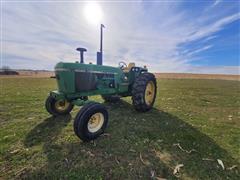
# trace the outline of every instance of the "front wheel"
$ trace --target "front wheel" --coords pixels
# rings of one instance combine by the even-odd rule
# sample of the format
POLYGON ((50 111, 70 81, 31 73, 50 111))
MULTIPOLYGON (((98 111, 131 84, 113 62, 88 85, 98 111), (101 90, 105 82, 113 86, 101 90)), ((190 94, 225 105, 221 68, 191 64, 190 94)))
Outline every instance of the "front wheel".
POLYGON ((69 113, 70 113, 73 108, 73 104, 72 104, 66 100, 61 100, 63 99, 58 100, 52 97, 53 96, 48 96, 47 100, 46 98, 45 106, 46 110, 51 114, 55 116, 61 115, 65 115, 69 113))
POLYGON ((104 131, 107 126, 108 120, 108 113, 105 107, 99 103, 96 103, 92 102, 94 103, 89 103, 83 106, 76 116, 74 122, 74 131, 77 136, 82 140, 85 141, 89 141, 95 139, 101 135, 104 131))

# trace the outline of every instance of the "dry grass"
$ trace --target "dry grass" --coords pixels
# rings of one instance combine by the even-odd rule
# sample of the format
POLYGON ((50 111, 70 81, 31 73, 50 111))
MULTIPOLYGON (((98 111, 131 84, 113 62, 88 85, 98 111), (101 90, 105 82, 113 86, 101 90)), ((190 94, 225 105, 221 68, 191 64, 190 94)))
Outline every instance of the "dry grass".
MULTIPOLYGON (((215 80, 173 79, 158 79, 158 95, 153 109, 146 113, 139 113, 134 110, 130 98, 124 98, 118 103, 114 104, 104 103, 109 113, 109 122, 105 136, 101 136, 93 142, 87 143, 81 142, 73 132, 73 120, 80 107, 75 107, 69 116, 51 117, 44 108, 44 103, 49 91, 56 89, 56 83, 54 79, 46 78, 0 78, 1 87, 0 96, 0 179, 133 179, 215 179, 219 180, 224 179, 240 180, 240 158, 239 153, 240 145, 239 141, 240 137, 240 115, 239 111, 240 101, 240 82, 236 81, 215 80), (217 161, 221 160, 225 167, 225 171, 217 161), (176 174, 173 174, 175 168, 176 174)), ((100 96, 90 97, 97 102, 103 102, 100 96)))
POLYGON ((235 80, 239 81, 240 79, 240 75, 233 75, 217 74, 199 74, 183 73, 155 73, 156 76, 161 79, 212 79, 229 80, 235 80))

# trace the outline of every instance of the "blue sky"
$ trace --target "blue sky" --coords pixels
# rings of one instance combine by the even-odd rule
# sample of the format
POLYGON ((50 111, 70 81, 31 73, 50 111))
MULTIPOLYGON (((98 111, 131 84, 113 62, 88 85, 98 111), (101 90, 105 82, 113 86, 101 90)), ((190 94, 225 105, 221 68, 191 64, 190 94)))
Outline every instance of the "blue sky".
MULTIPOLYGON (((204 0, 196 1, 191 0, 179 1, 119 1, 115 2, 105 1, 97 1, 103 11, 103 18, 102 22, 106 27, 104 30, 104 64, 108 65, 117 66, 118 61, 134 62, 140 66, 147 65, 150 71, 157 72, 175 72, 206 73, 239 74, 240 52, 240 5, 239 1, 204 0)), ((60 61, 75 62, 79 57, 76 47, 86 47, 88 51, 85 56, 86 62, 95 62, 96 56, 96 52, 99 48, 99 27, 89 24, 83 14, 84 8, 88 2, 66 1, 3 1, 1 5, 1 66, 7 65, 12 68, 35 69, 44 69, 53 70, 55 64, 60 61)))

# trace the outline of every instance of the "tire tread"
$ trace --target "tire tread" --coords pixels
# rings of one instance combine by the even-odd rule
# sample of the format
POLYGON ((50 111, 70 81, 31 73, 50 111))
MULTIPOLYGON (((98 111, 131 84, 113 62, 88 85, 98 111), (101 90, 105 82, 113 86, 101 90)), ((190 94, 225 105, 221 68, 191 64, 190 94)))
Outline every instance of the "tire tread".
POLYGON ((106 109, 102 104, 93 102, 91 102, 86 104, 80 109, 80 110, 76 116, 73 124, 75 133, 81 140, 85 141, 89 141, 94 139, 101 135, 106 127, 108 122, 108 114, 106 109), (97 111, 99 110, 102 111, 105 113, 104 118, 105 121, 101 129, 101 131, 97 131, 96 133, 86 133, 85 125, 87 124, 89 119, 88 119, 92 112, 97 111))
POLYGON ((134 107, 137 111, 144 112, 145 112, 151 109, 155 101, 157 90, 156 79, 154 75, 155 74, 149 73, 144 73, 140 75, 139 75, 136 79, 133 85, 132 92, 132 100, 134 107), (155 86, 155 93, 153 102, 150 106, 145 103, 145 98, 144 100, 146 86, 149 81, 153 81, 153 82, 155 86))

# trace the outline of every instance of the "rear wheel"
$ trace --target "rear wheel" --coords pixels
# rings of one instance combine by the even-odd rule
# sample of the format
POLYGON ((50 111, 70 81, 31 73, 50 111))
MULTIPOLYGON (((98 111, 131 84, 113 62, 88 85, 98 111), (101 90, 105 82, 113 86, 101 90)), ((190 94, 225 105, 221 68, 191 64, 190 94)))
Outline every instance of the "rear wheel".
POLYGON ((115 103, 119 101, 120 101, 120 97, 117 95, 102 95, 102 99, 103 98, 105 102, 110 102, 115 103))
POLYGON ((108 113, 106 109, 102 104, 96 103, 89 103, 85 105, 84 105, 78 113, 75 118, 74 123, 74 131, 77 136, 82 140, 85 141, 89 141, 95 139, 102 134, 107 126, 108 120, 108 113))
POLYGON ((61 100, 63 99, 58 100, 52 97, 53 96, 48 96, 47 100, 46 98, 45 106, 46 110, 51 114, 55 116, 62 115, 64 115, 70 113, 73 108, 73 105, 69 102, 66 100, 61 100))
POLYGON ((136 110, 138 111, 145 112, 151 109, 155 101, 157 89, 156 83, 156 79, 153 73, 143 73, 137 77, 133 85, 132 94, 132 98, 133 104, 136 110))

